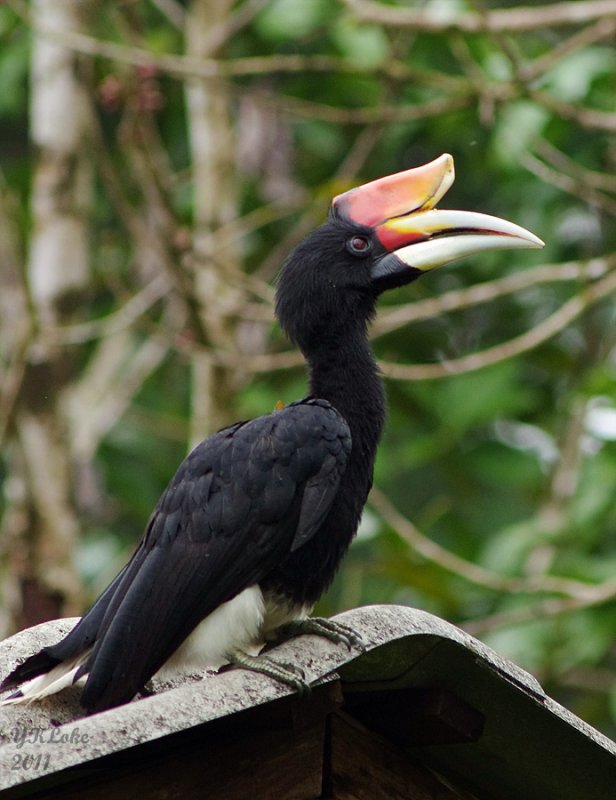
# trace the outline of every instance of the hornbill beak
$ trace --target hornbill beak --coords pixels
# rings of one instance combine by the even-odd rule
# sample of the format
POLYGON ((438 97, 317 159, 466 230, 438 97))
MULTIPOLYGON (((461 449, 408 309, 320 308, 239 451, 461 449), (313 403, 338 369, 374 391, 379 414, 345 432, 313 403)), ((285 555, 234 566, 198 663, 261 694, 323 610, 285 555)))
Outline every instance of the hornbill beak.
POLYGON ((427 271, 468 255, 482 251, 515 248, 539 248, 545 245, 540 239, 522 227, 496 217, 474 212, 436 209, 436 205, 451 186, 455 177, 453 159, 450 154, 444 154, 428 164, 379 179, 337 196, 332 202, 332 214, 373 230, 386 253, 374 263, 373 277, 377 280, 403 271, 410 267, 420 271, 427 271))

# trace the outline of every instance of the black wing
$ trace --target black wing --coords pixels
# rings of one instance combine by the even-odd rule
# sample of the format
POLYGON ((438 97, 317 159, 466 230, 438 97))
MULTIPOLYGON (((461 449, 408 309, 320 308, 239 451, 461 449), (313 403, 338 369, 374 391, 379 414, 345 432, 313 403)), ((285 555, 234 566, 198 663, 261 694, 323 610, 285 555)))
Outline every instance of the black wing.
POLYGON ((139 547, 128 565, 73 631, 62 642, 46 651, 55 663, 94 643, 82 673, 89 673, 82 701, 88 709, 101 709, 129 701, 158 670, 202 619, 223 603, 266 576, 286 554, 302 546, 315 534, 330 508, 344 472, 351 445, 348 425, 326 401, 309 400, 291 405, 272 414, 222 430, 197 446, 181 465, 155 509, 139 547))

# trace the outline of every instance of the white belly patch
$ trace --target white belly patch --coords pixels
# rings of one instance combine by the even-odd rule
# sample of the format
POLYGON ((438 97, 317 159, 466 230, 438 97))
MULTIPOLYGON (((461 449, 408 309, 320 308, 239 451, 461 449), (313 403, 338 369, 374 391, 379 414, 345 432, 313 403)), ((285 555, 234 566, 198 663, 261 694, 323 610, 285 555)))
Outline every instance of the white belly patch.
MULTIPOLYGON (((206 667, 217 668, 227 663, 231 654, 238 650, 251 655, 258 655, 267 640, 279 626, 296 619, 302 619, 308 615, 310 608, 291 604, 280 596, 268 593, 265 597, 257 584, 244 590, 231 600, 221 605, 199 624, 155 675, 162 680, 168 680, 179 673, 200 672, 206 667)), ((54 693, 71 684, 80 665, 89 655, 89 650, 70 661, 63 662, 46 674, 34 678, 20 687, 24 696, 3 700, 0 704, 24 703, 54 693)))
POLYGON ((307 617, 310 608, 292 606, 274 595, 265 597, 257 584, 244 590, 231 600, 221 605, 200 623, 161 668, 157 673, 157 677, 164 679, 180 671, 198 671, 205 667, 216 668, 228 663, 229 655, 238 650, 251 655, 258 655, 266 640, 278 626, 295 619, 307 617))
POLYGON ((156 676, 164 678, 166 673, 181 670, 197 670, 207 667, 217 668, 228 662, 228 655, 236 650, 257 654, 261 646, 261 634, 265 612, 265 607, 262 593, 258 586, 254 585, 242 591, 231 600, 224 603, 216 609, 200 623, 167 661, 158 672, 156 676))

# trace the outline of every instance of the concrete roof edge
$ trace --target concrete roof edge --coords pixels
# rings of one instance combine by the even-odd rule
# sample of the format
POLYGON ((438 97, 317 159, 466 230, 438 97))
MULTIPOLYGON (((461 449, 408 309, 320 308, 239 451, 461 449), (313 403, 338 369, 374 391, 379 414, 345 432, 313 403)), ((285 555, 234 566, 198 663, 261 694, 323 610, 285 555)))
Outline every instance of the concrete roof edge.
MULTIPOLYGON (((7 787, 30 780, 34 774, 12 768, 16 754, 36 756, 51 754, 48 772, 55 772, 266 703, 291 693, 290 689, 258 674, 234 670, 218 674, 207 673, 203 679, 186 677, 157 694, 96 715, 84 716, 78 701, 78 686, 36 704, 0 708, 0 738, 5 741, 0 750, 0 785, 7 787), (16 738, 20 731, 25 741, 16 738)), ((471 652, 477 659, 520 692, 540 699, 547 713, 554 714, 612 755, 616 755, 615 744, 544 694, 538 682, 529 674, 458 628, 426 612, 399 606, 368 606, 343 613, 336 618, 353 627, 365 639, 366 651, 362 654, 318 637, 298 637, 277 647, 274 656, 281 661, 299 664, 311 681, 364 659, 390 643, 405 639, 411 644, 422 637, 451 642, 471 652)), ((18 660, 55 641, 69 629, 75 620, 56 620, 24 631, 0 643, 0 675, 5 676, 18 660)), ((38 770, 36 777, 46 773, 38 770)))

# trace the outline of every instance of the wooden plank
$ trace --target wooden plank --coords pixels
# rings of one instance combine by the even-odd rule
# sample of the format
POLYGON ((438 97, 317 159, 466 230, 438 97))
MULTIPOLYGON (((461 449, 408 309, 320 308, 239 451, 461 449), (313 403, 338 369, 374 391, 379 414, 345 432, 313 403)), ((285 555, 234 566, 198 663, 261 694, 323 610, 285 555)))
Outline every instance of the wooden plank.
POLYGON ((379 733, 401 746, 416 746, 469 743, 476 742, 482 734, 485 720, 480 712, 448 690, 440 688, 405 688, 396 690, 363 692, 347 697, 347 710, 366 727, 379 733))
POLYGON ((203 797, 209 800, 245 800, 249 798, 274 798, 281 800, 312 800, 321 795, 322 775, 322 756, 324 744, 324 723, 298 732, 261 734, 244 737, 239 730, 233 742, 224 736, 218 743, 212 741, 194 742, 189 747, 161 753, 159 758, 136 764, 85 769, 80 780, 33 796, 39 799, 60 796, 65 800, 182 800, 186 798, 203 797))
POLYGON ((353 718, 342 712, 335 712, 330 718, 326 743, 326 762, 324 766, 324 797, 328 800, 461 800, 465 795, 458 793, 452 788, 442 783, 432 772, 412 761, 408 753, 378 734, 368 730, 353 718))
POLYGON ((179 800, 201 796, 209 800, 244 800, 248 798, 280 800, 313 800, 321 796, 326 715, 341 704, 340 684, 332 683, 315 688, 308 698, 289 697, 218 720, 185 733, 167 737, 113 756, 108 756, 55 777, 55 784, 45 783, 37 791, 26 795, 34 800, 59 796, 64 800, 179 800))

